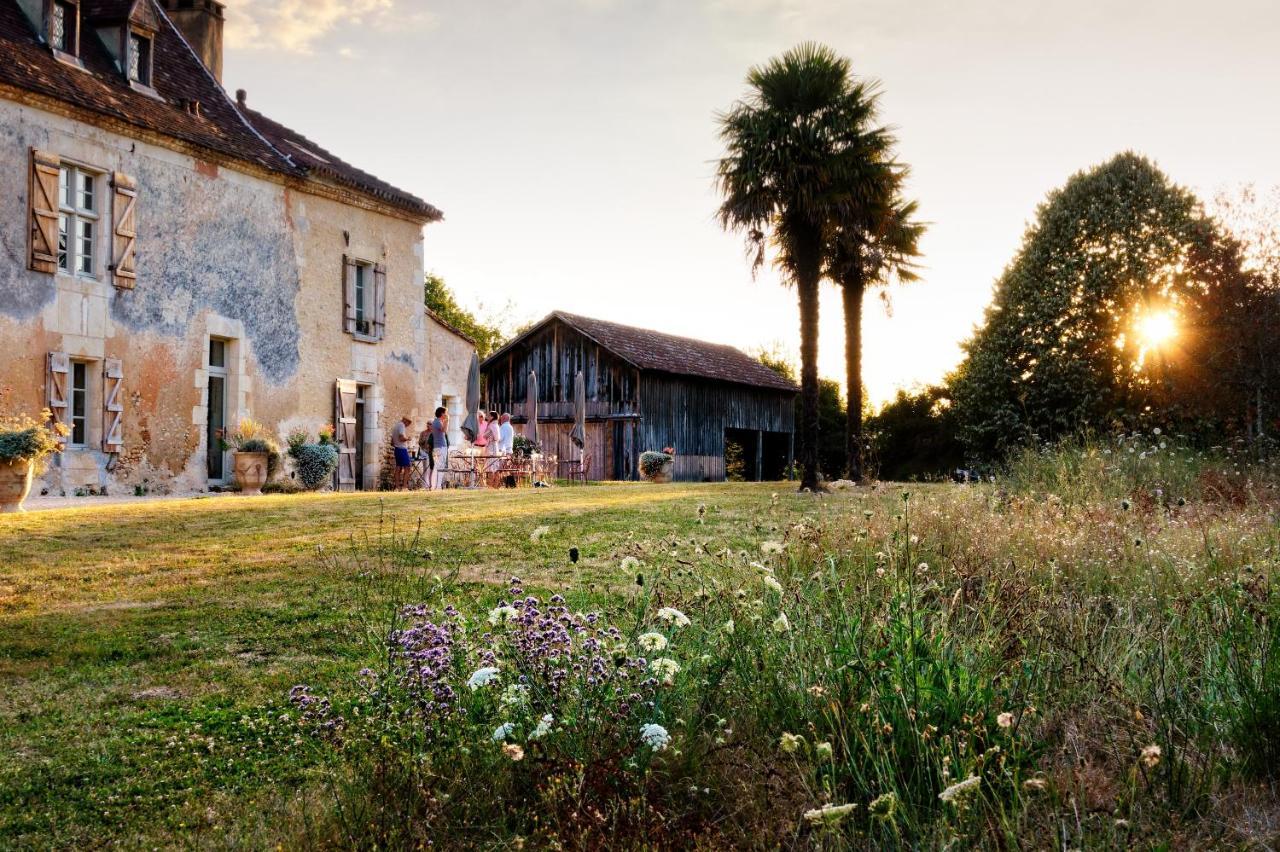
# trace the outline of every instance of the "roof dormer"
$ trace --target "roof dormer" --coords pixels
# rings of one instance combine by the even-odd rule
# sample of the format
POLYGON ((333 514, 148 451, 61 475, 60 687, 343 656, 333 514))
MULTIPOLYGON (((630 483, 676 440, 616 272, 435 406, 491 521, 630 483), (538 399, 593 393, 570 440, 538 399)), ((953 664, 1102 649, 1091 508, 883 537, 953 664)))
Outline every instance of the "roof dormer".
POLYGON ((80 53, 81 13, 79 0, 46 0, 43 9, 43 36, 48 46, 61 58, 78 61, 80 53))
POLYGON ((84 16, 110 54, 118 70, 132 86, 153 95, 153 63, 155 39, 160 23, 157 13, 150 0, 84 0, 84 16))

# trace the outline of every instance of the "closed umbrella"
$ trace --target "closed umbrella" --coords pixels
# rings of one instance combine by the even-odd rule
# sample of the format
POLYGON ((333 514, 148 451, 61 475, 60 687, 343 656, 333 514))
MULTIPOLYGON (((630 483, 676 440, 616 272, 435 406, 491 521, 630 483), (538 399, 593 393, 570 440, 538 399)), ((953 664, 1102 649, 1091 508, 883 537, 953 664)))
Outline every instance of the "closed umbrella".
POLYGON ((461 426, 461 430, 468 441, 475 442, 479 429, 478 415, 480 403, 480 372, 478 355, 473 352, 467 380, 466 397, 466 416, 461 426))
POLYGON ((535 372, 531 371, 529 375, 527 390, 527 421, 525 431, 525 437, 536 445, 538 441, 538 380, 535 372))
POLYGON ((574 385, 574 424, 569 436, 571 440, 581 451, 585 446, 585 428, 586 406, 584 377, 582 371, 578 371, 575 376, 574 385))

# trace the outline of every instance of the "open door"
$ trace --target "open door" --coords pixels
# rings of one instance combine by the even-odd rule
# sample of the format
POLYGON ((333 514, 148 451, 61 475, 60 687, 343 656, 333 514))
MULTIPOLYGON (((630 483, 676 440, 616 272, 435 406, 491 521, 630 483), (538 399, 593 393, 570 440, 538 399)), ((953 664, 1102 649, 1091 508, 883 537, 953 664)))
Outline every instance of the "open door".
POLYGON ((356 491, 357 473, 357 447, 362 438, 358 433, 357 401, 358 385, 354 380, 340 380, 335 384, 335 439, 338 445, 339 455, 336 473, 338 491, 356 491))

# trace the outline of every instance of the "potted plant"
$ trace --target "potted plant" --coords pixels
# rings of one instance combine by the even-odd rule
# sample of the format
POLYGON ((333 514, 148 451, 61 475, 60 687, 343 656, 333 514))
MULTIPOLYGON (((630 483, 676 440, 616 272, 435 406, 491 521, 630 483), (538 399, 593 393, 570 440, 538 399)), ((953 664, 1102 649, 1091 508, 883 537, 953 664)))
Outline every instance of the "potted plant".
POLYGON ((278 445, 264 427, 249 418, 241 419, 235 431, 224 437, 222 443, 224 450, 234 450, 233 469, 235 482, 243 495, 260 495, 262 486, 276 473, 280 460, 278 445))
POLYGON ((49 456, 63 450, 63 439, 70 431, 63 423, 52 423, 52 413, 47 409, 42 412, 42 420, 37 421, 26 415, 0 417, 0 513, 23 511, 23 503, 30 492, 34 476, 49 456))
POLYGON ((288 441, 288 455, 294 459, 297 477, 304 489, 314 491, 331 482, 333 474, 338 462, 338 447, 334 439, 334 430, 330 425, 320 429, 317 442, 311 444, 308 433, 304 430, 300 430, 290 435, 288 441))
POLYGON ((539 451, 538 443, 522 435, 514 435, 512 445, 512 454, 515 458, 526 459, 531 458, 533 454, 539 451))
POLYGON ((666 447, 661 452, 653 451, 644 451, 639 458, 639 467, 641 475, 650 482, 659 483, 667 483, 672 481, 672 475, 675 451, 672 447, 666 447))

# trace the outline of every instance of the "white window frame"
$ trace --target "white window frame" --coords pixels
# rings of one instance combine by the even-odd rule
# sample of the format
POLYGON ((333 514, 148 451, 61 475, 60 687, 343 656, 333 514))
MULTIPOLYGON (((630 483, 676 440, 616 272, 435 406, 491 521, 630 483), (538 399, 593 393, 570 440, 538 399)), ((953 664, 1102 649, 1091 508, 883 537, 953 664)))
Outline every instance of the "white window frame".
POLYGON ((367 340, 374 340, 374 322, 371 317, 374 291, 374 265, 369 262, 357 259, 352 261, 354 278, 353 291, 355 318, 354 334, 359 338, 367 340))
POLYGON ((72 431, 68 438, 68 447, 78 449, 86 448, 89 444, 90 407, 91 391, 92 362, 72 358, 70 365, 70 373, 68 377, 67 422, 72 431), (78 367, 83 370, 83 385, 76 386, 76 375, 78 367), (81 440, 77 441, 75 437, 76 422, 81 422, 81 440), (77 416, 76 411, 77 395, 82 401, 82 413, 77 416))
POLYGON ((105 201, 103 173, 76 163, 63 160, 59 174, 59 238, 57 269, 59 273, 77 277, 97 279, 102 244, 102 205, 105 201), (84 206, 84 181, 88 179, 90 206, 84 206), (86 265, 85 240, 81 229, 86 226, 91 229, 87 239, 88 251, 86 265))

